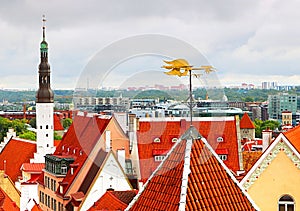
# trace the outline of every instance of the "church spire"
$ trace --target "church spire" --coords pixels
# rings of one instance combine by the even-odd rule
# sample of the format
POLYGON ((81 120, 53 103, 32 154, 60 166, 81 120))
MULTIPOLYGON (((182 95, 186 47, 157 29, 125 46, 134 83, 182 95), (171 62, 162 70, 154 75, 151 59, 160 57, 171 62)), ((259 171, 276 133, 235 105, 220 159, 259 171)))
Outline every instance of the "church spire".
POLYGON ((53 103, 53 99, 54 97, 52 89, 51 91, 50 80, 50 66, 48 62, 48 44, 45 39, 45 33, 46 35, 45 28, 45 24, 46 20, 44 15, 43 18, 43 28, 42 26, 43 34, 43 39, 40 45, 40 51, 41 61, 39 65, 39 88, 36 97, 36 102, 39 103, 53 103))

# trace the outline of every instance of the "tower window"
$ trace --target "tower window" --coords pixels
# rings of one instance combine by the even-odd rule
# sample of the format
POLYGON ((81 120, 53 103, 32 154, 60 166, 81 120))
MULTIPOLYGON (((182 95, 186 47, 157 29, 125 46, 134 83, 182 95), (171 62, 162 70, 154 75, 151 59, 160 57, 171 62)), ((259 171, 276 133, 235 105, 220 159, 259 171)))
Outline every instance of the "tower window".
POLYGON ((46 125, 46 129, 48 129, 48 125, 46 125))
POLYGON ((46 134, 46 137, 48 137, 48 134, 46 134))
POLYGON ((40 126, 40 129, 42 129, 42 126, 40 126))

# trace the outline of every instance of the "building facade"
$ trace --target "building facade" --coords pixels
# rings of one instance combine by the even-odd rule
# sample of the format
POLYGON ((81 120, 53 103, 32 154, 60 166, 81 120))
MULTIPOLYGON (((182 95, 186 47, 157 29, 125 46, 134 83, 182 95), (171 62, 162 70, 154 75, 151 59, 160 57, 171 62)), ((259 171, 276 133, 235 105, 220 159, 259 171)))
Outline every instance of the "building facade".
POLYGON ((269 103, 268 108, 269 119, 280 120, 281 122, 282 116, 283 115, 281 115, 283 111, 288 111, 293 113, 291 114, 296 114, 297 108, 297 95, 284 93, 283 94, 275 95, 269 95, 268 100, 269 103))

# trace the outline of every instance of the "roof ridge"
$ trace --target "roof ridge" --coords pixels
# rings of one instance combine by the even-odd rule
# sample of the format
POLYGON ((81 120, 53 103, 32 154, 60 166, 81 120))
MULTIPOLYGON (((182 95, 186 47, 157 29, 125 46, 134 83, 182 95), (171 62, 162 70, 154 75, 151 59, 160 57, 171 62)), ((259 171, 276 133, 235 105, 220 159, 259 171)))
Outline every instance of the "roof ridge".
POLYGON ((190 133, 190 137, 189 139, 187 138, 186 140, 184 160, 183 167, 182 179, 180 195, 179 206, 178 210, 182 210, 183 211, 185 210, 186 200, 188 185, 189 175, 191 171, 191 167, 190 169, 191 163, 191 155, 192 147, 194 139, 192 131, 193 127, 191 125, 190 128, 186 131, 188 132, 184 134, 183 137, 186 137, 187 133, 191 132, 190 133))

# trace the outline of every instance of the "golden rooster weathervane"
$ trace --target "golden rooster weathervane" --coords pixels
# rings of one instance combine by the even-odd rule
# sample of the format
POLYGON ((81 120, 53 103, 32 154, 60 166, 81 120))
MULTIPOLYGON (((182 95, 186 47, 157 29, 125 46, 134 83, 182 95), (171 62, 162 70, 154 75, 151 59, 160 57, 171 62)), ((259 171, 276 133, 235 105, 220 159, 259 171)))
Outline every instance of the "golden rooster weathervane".
POLYGON ((217 70, 215 68, 209 65, 203 66, 201 66, 197 68, 195 68, 191 65, 184 59, 176 59, 172 61, 163 61, 167 64, 161 67, 170 71, 166 72, 163 72, 168 75, 173 75, 181 77, 182 76, 187 76, 189 73, 189 97, 190 103, 189 101, 190 113, 190 123, 192 126, 192 119, 193 113, 192 109, 193 107, 192 102, 193 104, 192 89, 192 75, 198 78, 201 74, 192 74, 192 70, 205 70, 203 71, 207 74, 217 70))

